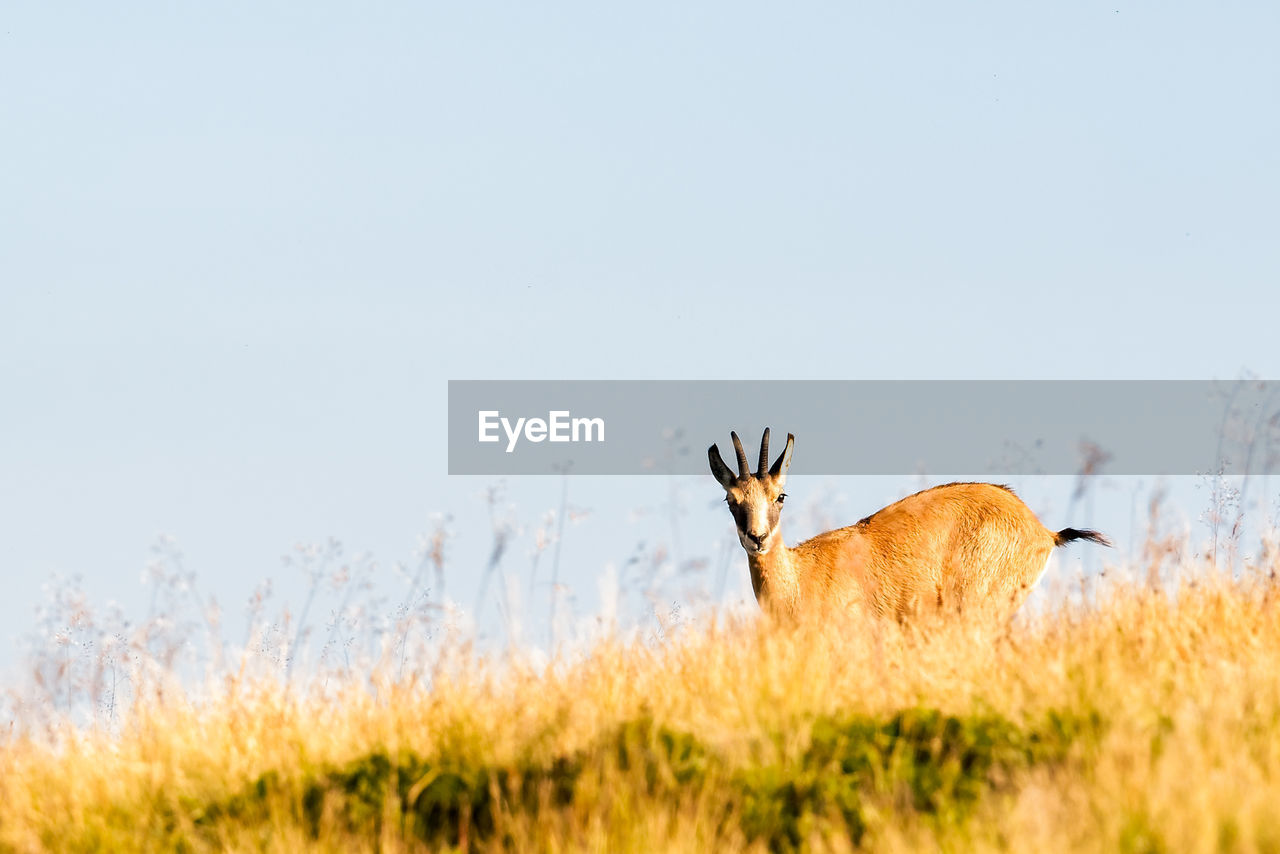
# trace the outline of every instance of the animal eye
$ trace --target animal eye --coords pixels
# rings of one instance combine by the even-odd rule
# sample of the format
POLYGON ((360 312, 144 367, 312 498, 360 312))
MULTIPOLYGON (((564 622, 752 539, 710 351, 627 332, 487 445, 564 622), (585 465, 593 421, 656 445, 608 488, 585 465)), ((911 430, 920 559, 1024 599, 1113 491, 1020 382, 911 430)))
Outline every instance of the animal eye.
POLYGON ((784 501, 787 496, 785 493, 781 493, 776 500, 776 503, 780 505, 784 503, 784 501))

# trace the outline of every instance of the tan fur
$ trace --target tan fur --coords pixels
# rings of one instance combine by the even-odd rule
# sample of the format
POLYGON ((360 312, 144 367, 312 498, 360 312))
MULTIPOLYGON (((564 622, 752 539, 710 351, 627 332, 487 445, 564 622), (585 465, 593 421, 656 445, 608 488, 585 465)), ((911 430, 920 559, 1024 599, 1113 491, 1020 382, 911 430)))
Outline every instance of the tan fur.
MULTIPOLYGON (((753 588, 761 606, 771 612, 803 617, 830 609, 847 610, 862 609, 878 615, 902 618, 921 611, 993 608, 1010 613, 1020 605, 1044 571, 1053 548, 1061 542, 1009 488, 987 483, 952 483, 922 491, 890 505, 854 525, 820 534, 789 549, 782 540, 777 511, 773 515, 773 527, 760 544, 746 535, 761 531, 738 531, 748 555, 753 588)), ((718 453, 714 446, 712 468, 724 486, 736 518, 760 520, 759 503, 775 502, 782 492, 793 439, 789 435, 787 448, 773 471, 741 474, 732 482, 716 464, 718 453)), ((1101 543, 1106 539, 1092 532, 1070 532, 1101 543)))

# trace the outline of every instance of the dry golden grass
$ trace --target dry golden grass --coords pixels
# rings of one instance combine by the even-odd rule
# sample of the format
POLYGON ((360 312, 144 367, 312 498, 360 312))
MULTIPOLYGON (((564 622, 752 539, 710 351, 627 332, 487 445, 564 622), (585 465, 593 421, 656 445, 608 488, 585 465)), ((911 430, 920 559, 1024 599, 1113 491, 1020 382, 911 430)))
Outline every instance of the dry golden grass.
POLYGON ((174 692, 137 701, 116 733, 64 728, 12 735, 0 748, 0 845, 13 850, 417 850, 425 848, 626 851, 798 848, 845 850, 1190 851, 1280 851, 1280 584, 1266 566, 1234 580, 1202 569, 1178 587, 1117 582, 1082 604, 998 626, 967 617, 907 625, 855 621, 823 627, 777 628, 753 620, 687 628, 658 647, 607 642, 539 672, 515 662, 481 661, 460 651, 425 678, 395 683, 379 676, 321 691, 288 690, 273 682, 229 680, 201 704, 174 692))

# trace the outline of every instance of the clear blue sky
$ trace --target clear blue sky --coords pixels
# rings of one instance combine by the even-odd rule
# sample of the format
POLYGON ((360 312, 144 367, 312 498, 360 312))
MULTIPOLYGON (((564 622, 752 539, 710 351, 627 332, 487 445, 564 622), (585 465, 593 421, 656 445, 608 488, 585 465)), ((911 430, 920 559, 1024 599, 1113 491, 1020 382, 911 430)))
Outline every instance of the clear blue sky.
MULTIPOLYGON (((138 577, 156 534, 171 533, 230 615, 265 575, 290 592, 277 559, 295 543, 335 536, 388 562, 408 558, 434 511, 455 513, 458 584, 464 589, 489 543, 479 480, 446 477, 445 386, 449 378, 1232 378, 1243 369, 1280 378, 1275 326, 1280 312, 1280 7, 1269 3, 1109 3, 840 3, 448 4, 22 4, 0 14, 0 560, 6 586, 0 616, 5 641, 26 630, 48 572, 83 573, 95 600, 145 601, 138 577)), ((593 589, 599 551, 623 559, 642 533, 619 534, 614 520, 670 497, 662 479, 573 484, 574 496, 594 509, 565 560, 569 583, 593 589)), ((532 480, 508 485, 527 545, 541 512, 559 505, 559 483, 532 480)))

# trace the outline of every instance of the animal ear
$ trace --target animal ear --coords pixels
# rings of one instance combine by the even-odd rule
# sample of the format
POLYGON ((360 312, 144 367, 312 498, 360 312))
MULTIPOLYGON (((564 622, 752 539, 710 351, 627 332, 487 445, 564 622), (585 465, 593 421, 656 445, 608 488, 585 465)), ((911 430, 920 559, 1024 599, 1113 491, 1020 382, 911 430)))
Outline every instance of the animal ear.
POLYGON ((770 468, 769 473, 773 478, 785 480, 786 473, 790 466, 794 443, 794 435, 789 433, 785 447, 782 453, 770 468))
POLYGON ((730 489, 736 478, 723 460, 718 449, 718 445, 713 444, 708 450, 708 456, 712 474, 726 491, 730 489))

